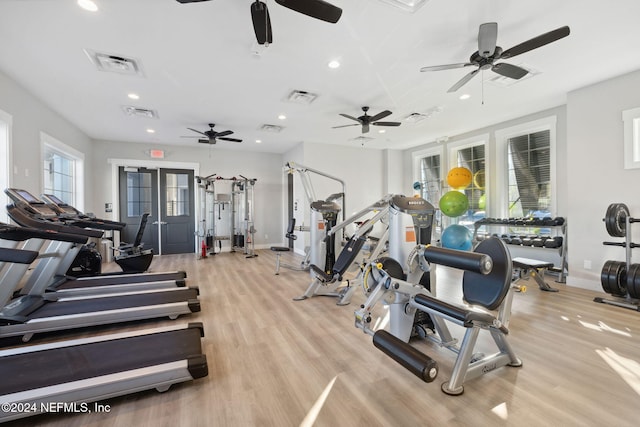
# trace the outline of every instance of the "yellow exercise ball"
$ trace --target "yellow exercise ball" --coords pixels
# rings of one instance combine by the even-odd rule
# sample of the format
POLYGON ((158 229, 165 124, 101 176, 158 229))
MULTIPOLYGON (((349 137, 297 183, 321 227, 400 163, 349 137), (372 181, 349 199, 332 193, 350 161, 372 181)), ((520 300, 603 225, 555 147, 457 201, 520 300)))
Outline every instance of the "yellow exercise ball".
POLYGON ((470 170, 464 167, 455 167, 450 170, 447 176, 447 182, 451 188, 458 189, 463 189, 467 187, 471 184, 473 176, 470 170))
POLYGON ((481 169, 476 172, 473 177, 473 182, 475 186, 479 189, 483 190, 485 187, 485 173, 484 169, 481 169))

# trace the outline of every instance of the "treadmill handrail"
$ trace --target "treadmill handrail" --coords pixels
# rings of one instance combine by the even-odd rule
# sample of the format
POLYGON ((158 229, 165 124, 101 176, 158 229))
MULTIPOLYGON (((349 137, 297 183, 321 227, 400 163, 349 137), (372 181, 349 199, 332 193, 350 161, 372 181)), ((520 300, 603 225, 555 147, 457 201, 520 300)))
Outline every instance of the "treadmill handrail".
POLYGON ((23 241, 34 238, 49 240, 62 241, 66 242, 84 244, 88 241, 88 237, 83 235, 58 232, 59 231, 28 227, 20 227, 0 222, 0 239, 15 241, 23 241))

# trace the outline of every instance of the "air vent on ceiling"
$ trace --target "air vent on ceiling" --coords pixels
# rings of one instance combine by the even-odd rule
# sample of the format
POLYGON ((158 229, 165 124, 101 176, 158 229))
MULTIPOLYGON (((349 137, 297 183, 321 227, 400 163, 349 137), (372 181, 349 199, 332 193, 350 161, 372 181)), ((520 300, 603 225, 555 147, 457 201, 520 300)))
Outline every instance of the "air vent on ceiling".
POLYGON ((117 55, 93 51, 88 49, 83 49, 89 58, 99 71, 113 72, 116 73, 130 75, 144 76, 141 65, 137 59, 125 57, 121 55, 117 55))
POLYGON ((293 90, 286 98, 288 102, 299 104, 308 105, 312 103, 317 97, 317 95, 306 91, 300 90, 293 90))
POLYGON ((281 126, 269 124, 263 124, 260 128, 260 130, 273 133, 278 133, 282 131, 283 129, 283 127, 281 126))
POLYGON ((158 115, 156 111, 150 109, 140 108, 132 106, 122 106, 123 111, 126 115, 131 116, 143 118, 158 118, 158 115))
POLYGON ((417 123, 423 120, 431 117, 443 111, 443 107, 438 106, 430 109, 424 112, 414 112, 404 117, 403 121, 410 123, 417 123))
POLYGON ((490 84, 501 87, 509 87, 522 82, 535 76, 541 73, 540 71, 533 68, 527 64, 522 63, 516 65, 528 71, 528 73, 523 77, 519 79, 514 79, 497 74, 490 78, 484 81, 490 84))

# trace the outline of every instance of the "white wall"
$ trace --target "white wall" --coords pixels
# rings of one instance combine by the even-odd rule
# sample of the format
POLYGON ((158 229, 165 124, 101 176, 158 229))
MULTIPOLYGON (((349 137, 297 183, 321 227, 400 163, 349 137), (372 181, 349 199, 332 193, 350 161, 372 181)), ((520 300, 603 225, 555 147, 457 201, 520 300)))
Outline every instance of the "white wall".
POLYGON ((256 230, 255 239, 256 248, 267 247, 272 244, 281 244, 283 233, 281 222, 284 214, 281 202, 283 189, 282 180, 282 156, 278 154, 230 151, 220 147, 197 146, 191 147, 163 145, 159 147, 149 144, 128 143, 109 141, 95 141, 93 155, 94 175, 101 178, 96 179, 93 194, 93 204, 100 209, 95 212, 97 216, 108 216, 104 211, 105 203, 117 203, 112 196, 112 173, 109 158, 132 159, 132 167, 137 161, 149 161, 148 150, 158 148, 165 150, 165 160, 158 160, 158 164, 175 162, 186 163, 199 163, 199 176, 207 176, 214 173, 226 178, 240 175, 257 179, 254 189, 254 221, 256 230))
MULTIPOLYGON (((71 123, 33 96, 29 92, 6 75, 0 72, 0 109, 12 116, 12 166, 14 170, 11 174, 10 184, 14 187, 22 188, 39 195, 42 191, 43 177, 42 179, 43 167, 40 145, 40 133, 43 132, 78 151, 85 154, 85 172, 93 169, 90 159, 92 147, 91 139, 71 123)), ((84 210, 90 211, 94 208, 88 201, 93 179, 92 174, 85 173, 85 203, 84 210)))
MULTIPOLYGON (((640 106, 640 70, 568 93, 567 106, 568 155, 566 166, 566 175, 569 191, 567 195, 568 214, 570 218, 569 261, 569 284, 601 291, 600 272, 603 264, 608 259, 624 261, 625 256, 623 248, 602 246, 603 241, 621 241, 608 236, 602 220, 610 203, 626 203, 632 216, 640 217, 640 193, 637 188, 640 181, 640 169, 624 170, 622 111, 640 106), (585 261, 591 261, 592 269, 588 270, 584 268, 585 261)), ((632 227, 634 242, 640 242, 640 227, 632 227)), ((640 258, 636 253, 635 262, 640 262, 640 258)))

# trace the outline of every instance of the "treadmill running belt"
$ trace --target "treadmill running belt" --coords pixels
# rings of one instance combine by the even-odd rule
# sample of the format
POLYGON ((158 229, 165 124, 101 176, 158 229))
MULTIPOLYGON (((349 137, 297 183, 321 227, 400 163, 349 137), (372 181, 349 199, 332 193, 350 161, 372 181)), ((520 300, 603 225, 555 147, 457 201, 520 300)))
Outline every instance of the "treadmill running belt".
POLYGON ((175 290, 151 293, 146 293, 95 298, 80 300, 63 301, 47 303, 30 315, 29 317, 35 319, 72 314, 89 313, 97 311, 102 311, 147 306, 152 305, 174 303, 198 299, 198 292, 196 288, 188 288, 175 290))
POLYGON ((164 332, 63 348, 45 350, 37 352, 3 357, 0 366, 0 394, 4 395, 69 382, 177 361, 201 355, 201 328, 187 328, 181 330, 164 332))

